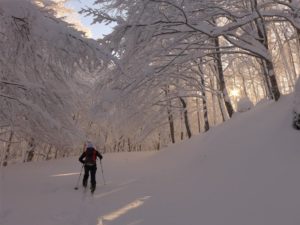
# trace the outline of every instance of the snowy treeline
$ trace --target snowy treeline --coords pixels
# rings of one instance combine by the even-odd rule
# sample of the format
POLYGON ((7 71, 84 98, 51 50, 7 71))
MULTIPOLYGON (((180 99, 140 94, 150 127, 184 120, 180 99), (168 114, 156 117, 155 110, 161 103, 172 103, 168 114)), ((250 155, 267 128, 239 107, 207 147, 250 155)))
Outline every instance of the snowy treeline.
POLYGON ((49 5, 44 5, 40 0, 38 6, 27 0, 0 0, 0 105, 0 145, 2 164, 6 165, 9 160, 30 161, 34 158, 49 159, 74 153, 75 146, 81 145, 85 135, 84 128, 86 110, 91 102, 89 97, 90 83, 95 79, 94 74, 102 67, 109 57, 108 53, 94 41, 87 39, 70 25, 55 17, 55 13, 49 5))
POLYGON ((281 95, 292 92, 300 70, 299 42, 300 34, 300 2, 295 0, 285 0, 281 1, 269 0, 155 0, 135 1, 113 0, 96 0, 95 9, 89 8, 83 9, 82 13, 93 16, 95 22, 116 24, 112 33, 104 38, 102 42, 108 44, 122 66, 118 68, 108 67, 105 76, 100 76, 95 96, 96 105, 94 109, 96 121, 100 126, 106 123, 110 124, 109 129, 102 128, 107 137, 112 137, 115 141, 115 149, 130 150, 134 143, 143 143, 143 149, 159 148, 163 145, 190 137, 230 118, 236 109, 236 105, 240 98, 248 97, 254 104, 265 98, 277 101, 281 95), (110 112, 104 115, 103 111, 110 112))
POLYGON ((247 99, 247 105, 267 100, 277 101, 281 95, 292 92, 300 70, 300 4, 298 0, 198 0, 145 0, 141 1, 107 0, 97 0, 93 8, 84 8, 81 13, 93 16, 95 23, 111 23, 115 25, 113 32, 97 42, 84 38, 82 34, 60 19, 56 18, 53 4, 60 1, 37 1, 39 6, 31 5, 32 1, 0 0, 0 71, 1 130, 0 143, 2 162, 21 157, 25 161, 30 161, 33 157, 46 159, 60 155, 74 154, 81 150, 82 141, 87 138, 91 140, 103 151, 134 151, 158 149, 208 130, 212 127, 229 119, 238 109, 239 100, 247 99))

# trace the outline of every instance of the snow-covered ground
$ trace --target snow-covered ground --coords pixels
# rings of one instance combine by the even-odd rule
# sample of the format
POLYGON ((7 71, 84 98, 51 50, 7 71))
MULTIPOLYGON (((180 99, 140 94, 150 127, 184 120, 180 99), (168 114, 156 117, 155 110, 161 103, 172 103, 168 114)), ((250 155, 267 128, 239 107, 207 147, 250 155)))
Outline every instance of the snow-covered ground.
POLYGON ((81 166, 76 158, 16 165, 1 169, 0 186, 0 225, 7 225, 300 225, 300 132, 292 129, 291 97, 282 97, 279 102, 260 105, 248 112, 235 115, 234 118, 202 135, 196 136, 190 140, 171 146, 163 151, 157 152, 106 154, 103 161, 106 183, 104 186, 99 166, 97 175, 98 185, 94 196, 82 189, 74 190, 81 166))

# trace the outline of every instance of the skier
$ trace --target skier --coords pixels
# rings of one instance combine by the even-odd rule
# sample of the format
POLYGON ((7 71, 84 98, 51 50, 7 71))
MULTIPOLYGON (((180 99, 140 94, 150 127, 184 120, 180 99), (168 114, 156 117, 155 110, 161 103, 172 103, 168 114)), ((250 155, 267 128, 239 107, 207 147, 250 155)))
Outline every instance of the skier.
POLYGON ((96 175, 97 167, 96 162, 97 156, 101 161, 103 157, 97 150, 96 150, 91 142, 87 142, 86 148, 85 150, 79 158, 79 160, 83 165, 84 163, 84 172, 83 183, 82 183, 85 189, 87 187, 87 183, 89 176, 89 172, 91 176, 91 184, 90 188, 92 193, 95 191, 96 185, 96 175))

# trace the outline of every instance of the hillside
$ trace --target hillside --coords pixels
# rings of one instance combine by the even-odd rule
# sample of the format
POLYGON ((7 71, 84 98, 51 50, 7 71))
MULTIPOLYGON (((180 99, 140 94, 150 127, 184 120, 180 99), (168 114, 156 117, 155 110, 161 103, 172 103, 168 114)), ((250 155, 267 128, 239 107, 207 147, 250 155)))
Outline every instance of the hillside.
POLYGON ((106 185, 103 184, 100 167, 97 174, 98 185, 94 196, 82 190, 74 190, 80 168, 76 158, 45 162, 22 164, 1 168, 0 189, 1 202, 0 209, 0 225, 65 225, 69 224, 90 225, 226 225, 300 225, 299 209, 300 205, 300 166, 299 131, 293 130, 291 125, 292 119, 291 108, 293 99, 289 96, 284 96, 277 103, 273 102, 258 106, 246 113, 235 115, 234 118, 202 135, 196 136, 190 140, 171 146, 160 152, 105 154, 103 162, 106 185))

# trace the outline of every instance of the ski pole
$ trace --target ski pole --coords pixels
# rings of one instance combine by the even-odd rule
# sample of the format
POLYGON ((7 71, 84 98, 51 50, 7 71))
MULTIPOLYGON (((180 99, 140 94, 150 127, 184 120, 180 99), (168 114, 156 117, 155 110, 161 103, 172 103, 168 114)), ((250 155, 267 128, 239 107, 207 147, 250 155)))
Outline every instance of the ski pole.
POLYGON ((82 172, 84 165, 82 165, 80 173, 78 178, 77 183, 74 189, 77 190, 78 190, 79 183, 82 172))
POLYGON ((104 184, 105 185, 106 184, 104 175, 103 168, 101 160, 100 159, 100 164, 101 168, 102 176, 104 184))

